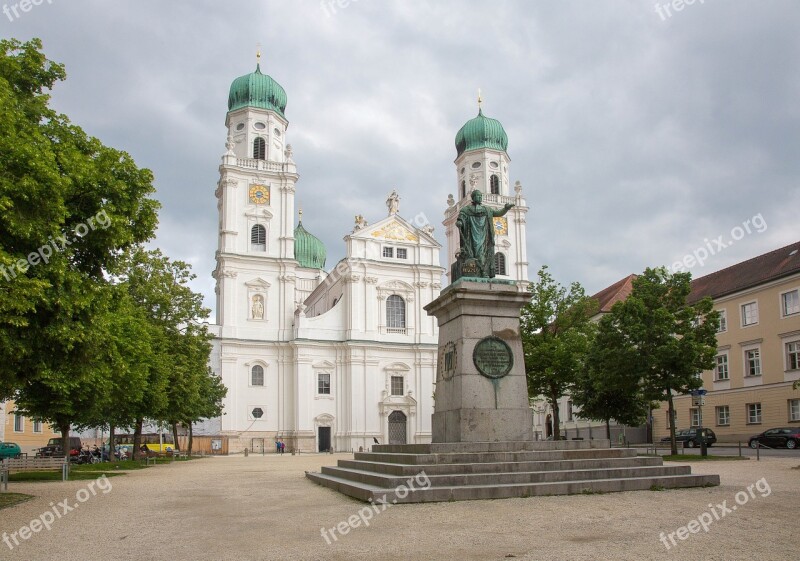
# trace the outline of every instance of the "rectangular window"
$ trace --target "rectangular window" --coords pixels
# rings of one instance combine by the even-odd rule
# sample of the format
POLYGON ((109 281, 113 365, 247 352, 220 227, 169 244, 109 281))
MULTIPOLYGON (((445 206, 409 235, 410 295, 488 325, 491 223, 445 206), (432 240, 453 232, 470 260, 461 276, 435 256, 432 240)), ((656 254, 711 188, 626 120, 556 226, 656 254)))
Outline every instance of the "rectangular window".
POLYGON ((758 306, 757 302, 751 302, 741 306, 742 326, 746 326, 753 325, 758 323, 758 306))
POLYGON ((800 369, 800 341, 794 341, 786 344, 787 354, 787 370, 796 370, 800 369))
POLYGON ((716 412, 716 418, 718 426, 726 426, 730 424, 730 411, 729 406, 719 406, 715 408, 716 412))
POLYGON ((728 359, 728 354, 721 354, 716 356, 716 367, 715 371, 716 375, 716 380, 720 381, 725 380, 729 380, 728 359))
POLYGON ((751 349, 745 351, 745 376, 761 376, 760 349, 751 349))
POLYGON ((762 409, 760 403, 752 403, 747 405, 747 414, 748 424, 760 424, 762 417, 762 409))
POLYGON ((800 421, 800 399, 789 400, 789 421, 800 421))
POLYGON ((330 395, 331 391, 330 374, 328 373, 318 373, 318 395, 330 395))
POLYGON ((726 332, 727 330, 727 314, 726 310, 719 310, 720 315, 719 320, 719 324, 717 329, 717 333, 726 332))
POLYGON ((699 408, 691 408, 690 410, 691 422, 691 426, 694 427, 699 427, 700 425, 700 412, 699 408))
POLYGON ((34 421, 33 424, 33 432, 36 433, 41 433, 43 432, 42 427, 42 422, 40 421, 34 421))
POLYGON ((392 247, 384 247, 382 253, 383 257, 388 258, 393 258, 394 256, 394 248, 392 247))
POLYGON ((407 259, 407 249, 403 248, 397 248, 397 258, 400 259, 407 259))
POLYGON ((800 291, 796 288, 795 290, 787 292, 781 295, 782 303, 782 312, 783 316, 787 316, 800 313, 800 291))
POLYGON ((404 396, 404 376, 391 376, 391 395, 396 396, 404 396))
POLYGON ((14 416, 14 432, 23 432, 24 428, 24 418, 22 415, 16 414, 14 416))

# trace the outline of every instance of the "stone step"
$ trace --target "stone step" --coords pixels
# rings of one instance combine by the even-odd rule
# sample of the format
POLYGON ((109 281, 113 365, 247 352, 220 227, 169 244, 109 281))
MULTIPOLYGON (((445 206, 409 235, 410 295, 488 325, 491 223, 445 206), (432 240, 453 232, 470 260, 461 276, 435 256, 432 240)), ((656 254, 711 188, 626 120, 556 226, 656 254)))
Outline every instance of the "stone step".
MULTIPOLYGON (((389 505, 400 503, 441 502, 464 500, 519 498, 538 496, 603 493, 629 491, 711 486, 720 485, 719 475, 673 475, 566 481, 535 483, 522 483, 491 485, 475 485, 440 487, 432 487, 425 489, 417 489, 411 492, 407 488, 387 489, 357 482, 330 475, 307 472, 306 476, 314 482, 360 500, 389 505)), ((379 506, 382 510, 387 507, 379 506)))
POLYGON ((604 458, 634 457, 638 454, 634 448, 615 448, 597 449, 590 449, 562 449, 535 451, 455 453, 391 453, 357 452, 354 456, 356 460, 384 463, 393 463, 411 465, 455 464, 472 463, 490 463, 544 460, 558 460, 604 458))
POLYGON ((502 485, 513 484, 559 482, 579 480, 601 480, 625 478, 636 478, 681 475, 691 474, 691 466, 635 466, 631 467, 575 470, 468 474, 463 473, 432 476, 425 471, 423 477, 399 477, 362 470, 357 470, 340 467, 322 467, 322 474, 385 489, 394 489, 404 485, 417 487, 422 484, 429 485, 433 488, 502 485))
POLYGON ((540 471, 559 471, 575 469, 594 469, 648 466, 659 466, 663 464, 662 459, 658 457, 646 456, 637 457, 622 457, 558 460, 525 461, 521 462, 445 464, 431 464, 423 466, 392 463, 372 462, 360 460, 341 460, 337 463, 340 467, 397 476, 413 476, 417 474, 423 469, 429 475, 496 473, 527 472, 540 471))
POLYGON ((458 443, 444 443, 397 445, 373 445, 370 451, 374 453, 410 453, 419 454, 444 453, 510 452, 527 451, 572 450, 597 449, 610 449, 610 443, 609 439, 595 439, 593 440, 529 441, 464 442, 458 443))

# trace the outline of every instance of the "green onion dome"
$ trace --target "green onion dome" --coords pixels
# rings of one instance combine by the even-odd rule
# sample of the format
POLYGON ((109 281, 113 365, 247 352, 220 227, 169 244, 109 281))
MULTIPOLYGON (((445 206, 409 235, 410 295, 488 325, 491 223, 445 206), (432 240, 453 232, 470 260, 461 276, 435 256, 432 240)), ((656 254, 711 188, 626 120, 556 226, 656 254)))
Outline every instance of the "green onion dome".
POLYGON ((324 268, 326 260, 326 250, 322 241, 317 238, 303 228, 302 223, 300 221, 294 231, 294 248, 295 258, 299 263, 301 267, 317 269, 324 268))
POLYGON ((254 72, 240 77, 234 80, 230 88, 228 104, 229 112, 244 107, 252 107, 275 111, 285 119, 284 113, 287 103, 287 97, 285 89, 269 76, 261 73, 259 64, 254 72))
POLYGON ((468 121, 458 132, 456 136, 455 141, 458 157, 466 151, 487 148, 507 151, 508 141, 507 135, 501 123, 495 119, 489 118, 483 115, 482 110, 479 109, 478 115, 474 118, 468 121))

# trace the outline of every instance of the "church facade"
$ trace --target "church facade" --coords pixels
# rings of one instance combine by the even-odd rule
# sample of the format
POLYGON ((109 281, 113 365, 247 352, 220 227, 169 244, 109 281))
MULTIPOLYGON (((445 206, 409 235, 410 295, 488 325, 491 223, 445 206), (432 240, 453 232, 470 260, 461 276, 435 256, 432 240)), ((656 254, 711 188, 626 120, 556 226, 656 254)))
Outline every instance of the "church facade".
MULTIPOLYGON (((438 296, 448 274, 440 264, 441 249, 431 225, 403 219, 399 211, 400 198, 394 190, 387 199, 387 215, 370 224, 360 214, 344 239, 346 257, 326 271, 326 247, 306 229, 301 217, 295 225, 295 194, 299 177, 291 146, 287 144, 286 93, 279 84, 259 68, 235 80, 230 89, 226 121, 227 141, 216 191, 219 235, 216 256, 216 324, 210 327, 214 335, 211 365, 228 389, 218 431, 228 437, 230 451, 274 451, 275 441, 282 438, 288 449, 304 452, 364 450, 374 443, 430 443, 433 394, 438 356, 436 322, 422 308, 438 296)), ((495 221, 496 265, 499 278, 517 280, 521 291, 528 283, 524 240, 526 207, 518 182, 512 196, 508 178, 507 136, 500 123, 480 113, 457 133, 456 189, 459 199, 449 196, 444 218, 448 264, 454 262, 459 240, 455 220, 459 209, 469 202, 469 190, 483 191, 485 204, 498 208, 509 202, 517 205, 505 216, 495 221)), ((313 185, 302 189, 313 193, 313 185)))

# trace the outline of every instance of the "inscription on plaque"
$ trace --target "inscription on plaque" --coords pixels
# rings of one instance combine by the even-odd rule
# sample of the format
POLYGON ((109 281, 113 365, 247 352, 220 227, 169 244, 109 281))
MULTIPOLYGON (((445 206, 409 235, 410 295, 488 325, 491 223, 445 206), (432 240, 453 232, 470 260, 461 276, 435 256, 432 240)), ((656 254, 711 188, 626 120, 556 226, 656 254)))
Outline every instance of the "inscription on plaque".
POLYGON ((513 366, 513 356, 512 351, 508 344, 500 338, 492 336, 480 340, 476 345, 473 352, 473 361, 480 374, 493 379, 498 379, 507 375, 511 370, 513 366))
POLYGON ((440 369, 441 375, 444 380, 448 380, 452 378, 455 373, 456 367, 456 345, 452 342, 448 342, 440 349, 440 369))
POLYGON ((477 260, 473 259, 468 259, 463 263, 461 272, 463 276, 470 276, 474 277, 479 275, 479 269, 478 265, 477 260))

